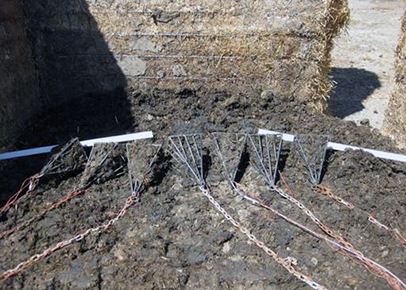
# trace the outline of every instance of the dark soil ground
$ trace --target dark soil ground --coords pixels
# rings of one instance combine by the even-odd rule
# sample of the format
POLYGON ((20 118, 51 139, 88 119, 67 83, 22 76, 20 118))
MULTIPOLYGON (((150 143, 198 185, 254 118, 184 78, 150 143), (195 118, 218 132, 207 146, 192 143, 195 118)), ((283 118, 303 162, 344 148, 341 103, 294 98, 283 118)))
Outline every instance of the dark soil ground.
MULTIPOLYGON (((146 185, 139 204, 134 206, 108 230, 93 234, 54 253, 1 284, 1 289, 303 289, 308 287, 265 254, 232 226, 201 193, 185 173, 174 170, 175 160, 165 155, 157 159, 157 172, 143 176, 146 185)), ((170 134, 205 133, 204 142, 206 180, 216 200, 237 220, 283 258, 290 257, 298 260, 295 268, 330 289, 390 289, 388 283, 319 240, 264 210, 245 201, 236 193, 230 190, 209 132, 255 132, 259 127, 297 134, 329 135, 332 141, 391 151, 397 151, 389 140, 367 127, 310 112, 304 104, 292 99, 279 99, 273 96, 260 97, 230 96, 222 93, 198 94, 188 91, 146 93, 132 92, 128 95, 133 114, 132 131, 152 130, 157 137, 150 143, 161 144, 170 134)), ((406 249, 389 233, 369 223, 362 210, 368 211, 384 224, 397 228, 406 236, 406 164, 384 161, 362 152, 331 153, 329 157, 323 183, 331 188, 334 193, 361 208, 351 210, 327 197, 318 195, 313 192, 300 157, 289 143, 284 143, 282 171, 295 196, 329 227, 339 233, 366 256, 386 267, 401 279, 406 282, 406 249)), ((127 167, 122 166, 126 156, 125 144, 114 147, 102 146, 84 171, 43 177, 31 196, 2 216, 0 226, 2 230, 16 226, 59 200, 69 192, 92 179, 92 184, 87 192, 65 203, 24 229, 0 240, 0 259, 1 271, 7 270, 63 240, 112 218, 118 213, 131 193, 127 167), (96 168, 105 151, 112 152, 101 167, 96 168)), ((65 122, 67 114, 55 111, 37 119, 20 140, 22 146, 30 147, 66 141, 75 136, 75 121, 65 122)), ((241 180, 242 184, 256 192, 274 208, 312 229, 322 233, 300 209, 285 199, 267 190, 266 185, 253 167, 253 156, 249 157, 241 180)), ((39 171, 46 163, 45 156, 11 161, 1 164, 0 180, 3 201, 16 190, 24 178, 39 171)), ((152 156, 148 142, 140 142, 144 149, 136 151, 141 169, 151 162, 141 156, 152 156)), ((85 131, 95 125, 90 113, 75 117, 85 131)), ((123 129, 119 123, 107 121, 106 134, 123 129)), ((108 106, 108 98, 104 98, 99 107, 108 106)), ((76 109, 67 104, 64 109, 67 113, 76 109)), ((137 162, 131 162, 130 171, 136 173, 140 171, 131 167, 137 162)))

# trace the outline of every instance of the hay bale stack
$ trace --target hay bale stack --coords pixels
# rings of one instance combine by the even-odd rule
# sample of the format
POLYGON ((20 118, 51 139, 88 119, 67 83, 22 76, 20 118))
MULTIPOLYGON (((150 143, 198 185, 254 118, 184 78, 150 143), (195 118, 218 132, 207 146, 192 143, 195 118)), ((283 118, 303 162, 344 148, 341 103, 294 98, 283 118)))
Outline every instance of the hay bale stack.
POLYGON ((72 79, 70 90, 76 87, 70 95, 119 84, 112 81, 118 74, 112 67, 117 62, 131 87, 170 89, 213 89, 234 92, 247 92, 269 90, 276 95, 287 96, 293 95, 309 101, 320 111, 324 110, 326 97, 331 85, 327 76, 333 39, 347 22, 349 14, 346 0, 292 0, 286 1, 274 0, 244 1, 188 0, 184 1, 142 0, 103 0, 99 1, 81 0, 70 1, 52 0, 27 1, 26 8, 30 17, 31 25, 43 41, 36 41, 35 46, 39 61, 55 62, 58 66, 42 63, 43 72, 44 86, 53 86, 46 90, 47 95, 55 94, 59 96, 66 94, 68 88, 58 89, 58 79, 72 79), (109 50, 114 54, 114 58, 100 46, 103 40, 107 42, 109 50), (64 73, 59 78, 54 71, 63 69, 64 73), (69 37, 56 37, 57 34, 66 36, 67 31, 69 37))
POLYGON ((217 1, 213 0, 193 1, 156 1, 125 1, 100 1, 90 6, 90 10, 109 44, 125 74, 130 80, 130 86, 179 89, 186 88, 223 89, 246 93, 256 91, 269 90, 275 95, 296 97, 307 100, 320 111, 324 111, 326 98, 331 86, 327 75, 329 68, 332 40, 348 21, 349 13, 346 0, 324 1, 305 1, 301 0, 287 1, 217 1))
POLYGON ((24 22, 22 8, 20 1, 12 0, 2 0, 0 3, 0 99, 0 150, 4 149, 12 144, 19 131, 29 117, 37 111, 38 95, 38 86, 36 72, 32 61, 31 48, 25 33, 24 22))
POLYGON ((388 135, 393 137, 398 144, 402 147, 406 147, 406 11, 402 19, 401 33, 396 51, 395 68, 395 86, 391 95, 385 117, 383 132, 388 135))

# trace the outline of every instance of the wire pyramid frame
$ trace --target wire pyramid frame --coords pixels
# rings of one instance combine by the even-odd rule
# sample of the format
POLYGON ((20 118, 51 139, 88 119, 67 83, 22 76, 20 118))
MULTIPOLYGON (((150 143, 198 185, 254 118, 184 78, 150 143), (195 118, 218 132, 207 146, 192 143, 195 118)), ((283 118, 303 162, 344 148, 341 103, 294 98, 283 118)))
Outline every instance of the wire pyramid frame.
POLYGON ((259 135, 249 134, 248 136, 249 144, 248 148, 250 153, 254 158, 252 158, 252 162, 253 166, 256 170, 265 180, 267 184, 271 188, 275 186, 277 180, 278 170, 280 158, 283 142, 282 135, 259 135))
POLYGON ((128 174, 129 178, 132 197, 136 199, 140 193, 144 191, 146 184, 151 178, 160 153, 162 149, 162 144, 159 145, 151 143, 151 141, 147 140, 138 140, 131 143, 126 143, 126 151, 128 162, 127 164, 128 168, 128 174), (142 158, 143 155, 147 157, 147 161, 142 158), (133 150, 138 149, 140 150, 133 150))
POLYGON ((203 169, 203 153, 202 149, 203 145, 203 134, 189 134, 187 135, 176 135, 168 137, 168 146, 169 152, 179 166, 178 170, 186 172, 191 180, 196 183, 200 186, 205 186, 204 174, 203 169))
POLYGON ((119 149, 120 144, 116 143, 98 143, 93 146, 88 159, 85 170, 82 177, 81 184, 82 182, 81 188, 86 188, 95 183, 100 181, 104 181, 124 174, 123 170, 126 166, 127 160, 123 155, 118 156, 120 162, 114 162, 114 160, 110 160, 110 158, 114 159, 114 152, 119 149), (105 166, 111 166, 112 168, 106 172, 101 169, 105 166), (116 163, 118 164, 111 164, 116 163))
POLYGON ((13 206, 15 206, 24 200, 27 200, 33 193, 39 183, 40 178, 48 175, 61 174, 75 171, 84 168, 88 160, 86 153, 80 143, 78 138, 76 138, 71 140, 61 147, 48 159, 46 165, 42 168, 40 172, 24 180, 19 190, 7 201, 5 205, 0 208, 0 213, 3 213, 7 211, 13 206))
MULTIPOLYGON (((266 246, 263 242, 259 240, 246 228, 239 222, 232 217, 215 199, 212 195, 210 188, 206 185, 204 180, 202 134, 196 134, 194 135, 188 135, 170 136, 168 139, 170 153, 178 164, 181 165, 180 171, 186 170, 189 176, 199 187, 202 193, 221 214, 236 228, 245 235, 268 255, 291 273, 306 283, 314 289, 327 289, 316 282, 309 277, 295 270, 293 266, 286 260, 278 256, 278 254, 266 246)), ((232 159, 234 166, 227 166, 226 161, 229 156, 226 155, 222 160, 223 166, 229 179, 236 177, 237 170, 235 164, 238 166, 240 158, 232 159)), ((228 135, 229 139, 233 140, 238 149, 242 145, 246 146, 247 135, 240 135, 228 135)), ((218 141, 221 139, 220 134, 216 133, 212 135, 216 145, 216 149, 219 155, 222 156, 221 152, 223 143, 218 141)), ((241 149, 236 156, 241 157, 241 149)), ((254 199, 253 202, 257 203, 254 199)))
POLYGON ((55 154, 51 156, 47 163, 40 172, 40 176, 43 176, 53 174, 59 174, 76 170, 84 166, 87 161, 88 161, 86 153, 80 143, 78 138, 74 138, 68 142, 58 150, 55 154))
POLYGON ((232 187, 235 188, 235 182, 237 178, 239 171, 239 167, 242 161, 243 156, 247 149, 247 134, 231 133, 224 133, 214 132, 212 136, 217 154, 221 160, 221 164, 225 173, 227 179, 232 187))
POLYGON ((308 178, 313 187, 316 187, 321 182, 324 171, 324 167, 326 159, 328 148, 328 143, 329 139, 328 136, 322 135, 296 135, 293 143, 295 148, 299 154, 303 163, 305 167, 308 178))

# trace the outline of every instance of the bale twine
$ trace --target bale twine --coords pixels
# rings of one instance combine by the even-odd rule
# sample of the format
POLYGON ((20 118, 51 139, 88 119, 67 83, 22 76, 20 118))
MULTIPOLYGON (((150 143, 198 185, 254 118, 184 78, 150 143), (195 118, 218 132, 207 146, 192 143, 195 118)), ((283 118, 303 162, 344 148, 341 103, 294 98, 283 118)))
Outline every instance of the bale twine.
POLYGON ((406 12, 403 17, 400 36, 395 54, 395 85, 392 93, 390 97, 389 103, 385 113, 385 118, 383 128, 383 133, 394 138, 395 142, 402 147, 406 147, 406 12))

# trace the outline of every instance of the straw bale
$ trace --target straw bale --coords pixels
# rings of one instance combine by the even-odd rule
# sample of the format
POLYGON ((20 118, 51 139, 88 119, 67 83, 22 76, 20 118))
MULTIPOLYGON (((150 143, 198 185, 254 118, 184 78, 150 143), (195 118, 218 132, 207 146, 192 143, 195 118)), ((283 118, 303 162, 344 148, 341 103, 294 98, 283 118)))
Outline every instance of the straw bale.
POLYGON ((0 146, 3 150, 12 145, 20 130, 24 126, 24 122, 33 114, 38 110, 38 86, 37 77, 32 59, 32 54, 28 39, 25 33, 23 16, 21 7, 19 1, 9 0, 3 0, 0 4, 0 57, 1 61, 0 70, 0 146))
POLYGON ((299 0, 279 1, 275 0, 251 1, 226 1, 206 0, 164 1, 160 0, 144 1, 117 0, 115 1, 99 1, 89 8, 93 15, 100 13, 107 13, 115 11, 124 14, 129 18, 136 17, 149 18, 149 21, 142 21, 146 29, 150 30, 151 14, 160 14, 164 21, 173 18, 170 22, 162 21, 165 25, 159 28, 159 31, 176 31, 187 29, 192 32, 203 30, 210 33, 219 32, 229 33, 234 31, 240 34, 244 28, 248 33, 263 28, 274 34, 319 35, 325 35, 325 25, 329 29, 336 27, 345 23, 348 12, 345 1, 307 1, 299 0), (184 27, 185 23, 189 26, 184 27))
POLYGON ((386 135, 392 136, 396 142, 402 147, 406 147, 406 11, 405 13, 402 22, 401 32, 396 51, 395 70, 395 85, 389 101, 388 107, 386 110, 383 131, 386 135))
MULTIPOLYGON (((213 60, 195 58, 191 59, 187 58, 169 58, 165 59, 144 59, 148 66, 142 74, 133 74, 132 76, 130 71, 123 71, 130 78, 130 86, 137 86, 137 84, 143 88, 150 87, 164 89, 170 89, 179 90, 183 88, 200 89, 223 89, 228 88, 232 91, 236 90, 240 92, 248 93, 251 91, 259 91, 268 90, 281 92, 281 96, 290 96, 294 94, 304 98, 311 93, 310 88, 304 88, 300 85, 304 82, 309 83, 313 80, 306 80, 303 78, 316 74, 319 68, 317 63, 305 62, 292 62, 288 60, 276 60, 272 61, 259 59, 211 59, 213 60)), ((133 58, 130 56, 126 56, 122 60, 128 58, 133 58)))
POLYGON ((74 87, 73 95, 89 92, 97 87, 109 87, 107 80, 111 80, 110 87, 122 84, 122 80, 114 82, 114 76, 120 73, 113 69, 115 61, 119 65, 131 86, 169 88, 227 88, 231 83, 237 92, 248 92, 246 85, 257 90, 272 89, 275 95, 294 95, 309 101, 318 111, 323 111, 330 86, 330 81, 327 76, 333 39, 347 23, 349 14, 346 0, 268 0, 250 1, 187 0, 179 1, 148 0, 109 0, 93 1, 73 0, 61 5, 61 0, 41 0, 41 5, 28 3, 26 10, 36 31, 34 45, 39 64, 41 80, 44 80, 44 94, 62 96, 67 92, 61 80, 73 79, 74 87), (170 74, 181 65, 185 75, 177 76, 170 74), (106 42, 114 58, 104 49, 100 49, 102 40, 106 42), (55 76, 55 70, 62 66, 65 71, 58 72, 59 76, 55 76), (91 69, 85 70, 81 62, 86 62, 91 69), (293 80, 289 87, 286 80, 293 80), (47 63, 40 62, 47 58, 47 63), (86 86, 87 81, 93 85, 86 86), (214 81, 208 84, 207 79, 214 81))
POLYGON ((346 1, 216 1, 212 0, 194 1, 177 1, 171 2, 155 0, 151 1, 117 1, 107 3, 102 1, 90 6, 90 10, 107 40, 110 48, 119 57, 138 57, 146 65, 145 74, 135 76, 129 74, 131 86, 167 88, 211 88, 217 89, 233 87, 233 91, 249 93, 250 89, 261 90, 271 90, 274 94, 284 96, 293 95, 306 100, 319 111, 325 111, 325 101, 331 86, 330 81, 327 76, 333 39, 347 23, 349 14, 346 1), (183 75, 172 75, 175 67, 183 67, 183 75))
POLYGON ((297 37, 281 36, 261 36, 256 35, 252 36, 227 37, 209 36, 171 37, 137 36, 113 36, 109 38, 109 45, 111 49, 119 54, 136 54, 149 55, 153 53, 158 56, 171 56, 175 55, 184 56, 232 57, 274 59, 289 59, 312 60, 322 57, 323 50, 325 44, 311 39, 297 37))

